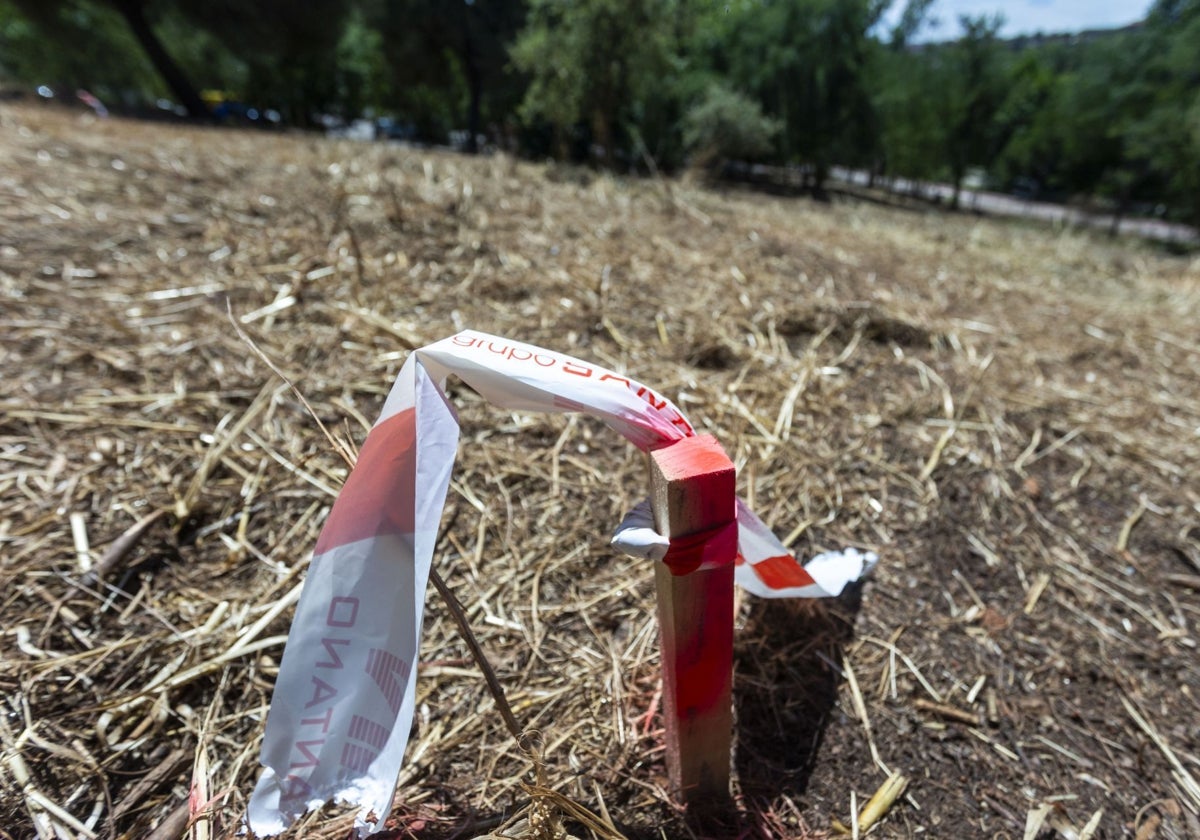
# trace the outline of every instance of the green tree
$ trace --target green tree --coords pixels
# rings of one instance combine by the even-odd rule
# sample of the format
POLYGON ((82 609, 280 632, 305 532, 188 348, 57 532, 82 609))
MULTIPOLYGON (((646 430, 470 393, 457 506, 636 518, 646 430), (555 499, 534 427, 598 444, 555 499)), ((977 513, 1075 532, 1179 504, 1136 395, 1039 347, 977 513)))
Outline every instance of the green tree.
POLYGON ((208 115, 208 109, 198 95, 195 87, 182 71, 159 39, 151 25, 148 0, 106 0, 122 16, 149 59, 179 102, 191 117, 203 117, 208 115))
MULTIPOLYGON (((18 44, 18 51, 42 67, 70 77, 73 84, 85 85, 100 80, 113 88, 144 84, 144 72, 128 56, 127 39, 113 27, 114 17, 119 17, 149 63, 178 102, 194 117, 207 116, 207 109, 192 83, 169 53, 153 28, 148 0, 12 0, 13 6, 23 15, 37 37, 45 39, 47 51, 37 51, 32 55, 18 44), (54 54, 61 49, 67 54, 54 54)), ((10 38, 22 39, 22 31, 19 24, 9 23, 10 38)), ((35 68, 26 66, 24 72, 33 74, 35 68)))
POLYGON ((335 100, 340 112, 347 117, 356 117, 369 110, 381 110, 390 107, 393 94, 389 79, 388 66, 382 33, 368 21, 364 8, 356 6, 350 10, 336 50, 335 100))
POLYGON ((1200 0, 1159 0, 1148 16, 1139 49, 1130 52, 1126 86, 1120 93, 1130 117, 1122 122, 1119 130, 1126 162, 1135 180, 1118 203, 1122 211, 1131 199, 1146 201, 1160 200, 1174 203, 1183 219, 1200 224, 1200 48, 1200 0))
POLYGON ((395 92, 400 96, 398 104, 410 111, 417 111, 429 127, 439 123, 441 129, 454 122, 467 127, 467 150, 476 152, 476 139, 483 131, 486 120, 501 122, 516 106, 515 82, 509 67, 508 50, 525 19, 524 0, 391 0, 370 5, 370 18, 382 38, 395 92))
POLYGON ((1050 160, 1049 178, 1055 186, 1070 196, 1096 198, 1112 205, 1115 231, 1120 220, 1138 202, 1158 202, 1174 199, 1177 204, 1188 206, 1196 147, 1187 130, 1187 114, 1196 83, 1188 79, 1189 50, 1173 51, 1177 34, 1188 35, 1189 18, 1165 14, 1160 3, 1143 28, 1079 46, 1055 81, 1053 93, 1035 124, 1036 147, 1044 160, 1050 160))
POLYGON ((753 93, 768 115, 780 121, 779 155, 784 161, 808 164, 810 175, 809 184, 814 194, 821 194, 832 164, 862 165, 874 159, 879 134, 875 111, 868 88, 873 45, 868 35, 890 3, 879 0, 744 0, 729 6, 720 63, 726 65, 733 86, 753 93))
POLYGON ((991 17, 960 17, 963 36, 949 48, 935 53, 937 65, 936 79, 940 109, 939 121, 943 129, 942 146, 953 187, 951 207, 958 208, 963 179, 969 167, 988 167, 997 149, 997 117, 1004 91, 1000 46, 996 36, 1004 20, 998 15, 991 17))
POLYGON ((877 78, 881 79, 874 92, 875 105, 881 124, 880 140, 881 168, 886 174, 914 179, 931 179, 938 176, 944 168, 943 139, 944 127, 936 100, 930 93, 938 89, 934 63, 925 55, 911 53, 901 47, 881 53, 877 59, 877 78))
POLYGON ((1200 54, 1194 47, 1200 40, 1200 3, 1195 0, 1163 0, 1155 5, 1142 27, 1073 44, 1059 43, 1039 46, 1016 55, 1007 74, 1007 92, 997 118, 1002 146, 995 170, 1005 180, 1031 176, 1053 193, 1075 198, 1098 199, 1113 209, 1114 232, 1121 218, 1137 204, 1157 204, 1181 218, 1200 222, 1200 54))
POLYGON ((337 65, 339 44, 351 6, 351 0, 310 0, 301 4, 287 0, 256 0, 252 3, 241 0, 171 0, 172 5, 184 19, 205 30, 245 63, 247 68, 245 89, 237 92, 248 99, 277 107, 290 123, 310 126, 319 112, 337 109, 337 65))
POLYGON ((889 34, 889 46, 894 53, 903 50, 910 44, 917 33, 929 18, 929 12, 935 0, 908 0, 905 5, 897 22, 892 28, 889 34))
MULTIPOLYGON (((298 5, 287 0, 257 0, 252 4, 235 0, 10 0, 47 42, 66 56, 95 56, 84 69, 76 65, 74 78, 84 85, 88 79, 111 79, 111 88, 134 87, 148 94, 141 76, 128 57, 132 39, 171 95, 192 116, 208 117, 208 111, 192 79, 202 79, 206 87, 223 87, 236 82, 238 96, 278 106, 293 123, 308 124, 317 111, 333 106, 338 97, 338 48, 351 0, 316 0, 298 5), (128 35, 122 37, 112 26, 113 19, 121 20, 128 35)), ((72 62, 67 59, 46 61, 42 54, 45 65, 61 67, 72 62)))
POLYGON ((680 10, 675 0, 532 0, 526 25, 512 50, 513 61, 530 79, 520 110, 526 122, 546 121, 554 128, 559 157, 567 156, 571 133, 580 122, 589 124, 594 158, 599 165, 615 166, 618 142, 638 126, 638 117, 645 114, 647 101, 655 97, 655 89, 671 72, 678 43, 677 16, 680 10))
POLYGON ((1059 122, 1056 106, 1062 75, 1055 65, 1058 47, 1028 49, 1015 57, 1005 73, 1005 93, 996 115, 998 152, 989 174, 999 183, 1010 185, 1021 179, 1032 179, 1039 187, 1052 184, 1056 167, 1061 156, 1059 122))
POLYGON ((716 169, 728 159, 752 160, 764 157, 771 152, 774 137, 779 131, 779 123, 764 115, 758 103, 723 85, 714 83, 700 100, 687 111, 683 123, 683 140, 685 147, 693 153, 696 164, 716 169))

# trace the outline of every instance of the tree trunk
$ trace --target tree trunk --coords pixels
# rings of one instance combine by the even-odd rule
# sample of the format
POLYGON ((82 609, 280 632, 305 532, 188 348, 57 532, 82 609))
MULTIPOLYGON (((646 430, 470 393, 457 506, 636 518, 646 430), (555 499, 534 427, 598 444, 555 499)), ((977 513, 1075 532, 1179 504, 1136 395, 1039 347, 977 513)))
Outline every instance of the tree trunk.
POLYGON ((829 201, 830 199, 826 186, 829 176, 830 165, 823 161, 819 161, 813 165, 811 179, 811 195, 814 200, 825 202, 829 201))
POLYGON ((483 82, 476 48, 472 38, 469 17, 472 7, 464 7, 462 13, 463 61, 468 91, 468 101, 467 126, 469 134, 465 150, 472 155, 478 152, 477 138, 481 131, 481 106, 483 94, 483 82))
POLYGON ((594 162, 599 168, 612 169, 614 160, 612 147, 613 139, 612 123, 610 119, 608 110, 601 106, 597 106, 593 111, 592 125, 594 162))
POLYGON ((1111 217, 1108 233, 1109 238, 1116 238, 1120 231, 1121 224, 1128 210, 1129 202, 1126 196, 1122 195, 1111 217))
POLYGON ((563 125, 556 123, 554 127, 554 144, 556 160, 561 163, 569 162, 570 158, 570 147, 567 130, 563 125))
POLYGON ((481 119, 482 85, 481 76, 477 68, 468 66, 467 77, 469 94, 468 115, 467 119, 469 135, 466 149, 468 153, 474 154, 479 151, 477 139, 481 132, 481 119))
POLYGON ((208 109, 190 81, 166 51, 149 24, 144 14, 144 3, 140 0, 111 0, 113 6, 123 17, 154 67, 177 99, 191 117, 199 119, 210 117, 208 109))

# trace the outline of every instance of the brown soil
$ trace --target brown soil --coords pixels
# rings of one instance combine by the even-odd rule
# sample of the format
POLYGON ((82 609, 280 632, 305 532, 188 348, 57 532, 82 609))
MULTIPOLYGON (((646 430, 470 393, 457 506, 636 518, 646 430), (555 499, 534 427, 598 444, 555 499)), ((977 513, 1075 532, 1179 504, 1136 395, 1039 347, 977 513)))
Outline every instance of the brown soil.
MULTIPOLYGON (((648 716, 658 685, 651 574, 607 547, 611 526, 646 490, 644 466, 633 450, 590 419, 506 414, 455 388, 465 433, 436 564, 463 602, 521 722, 542 732, 549 789, 610 818, 629 837, 833 835, 894 771, 910 782, 874 832, 883 837, 1200 837, 1200 484, 1200 261, 1083 233, 848 203, 825 205, 380 145, 124 122, 23 106, 0 110, 0 639, 0 836, 180 837, 191 784, 205 803, 193 836, 232 837, 256 776, 258 743, 297 584, 346 466, 296 397, 236 335, 230 312, 340 437, 359 444, 408 350, 472 326, 623 368, 676 400, 732 454, 751 504, 801 555, 852 544, 881 554, 875 576, 836 603, 741 601, 736 656, 735 814, 691 826, 665 795, 660 722, 648 716), (135 546, 121 536, 153 514, 135 546)), ((430 594, 415 731, 402 777, 393 835, 439 838, 482 835, 529 802, 530 765, 512 742, 442 602, 430 594)), ((344 837, 345 812, 331 807, 306 819, 293 836, 344 837)))

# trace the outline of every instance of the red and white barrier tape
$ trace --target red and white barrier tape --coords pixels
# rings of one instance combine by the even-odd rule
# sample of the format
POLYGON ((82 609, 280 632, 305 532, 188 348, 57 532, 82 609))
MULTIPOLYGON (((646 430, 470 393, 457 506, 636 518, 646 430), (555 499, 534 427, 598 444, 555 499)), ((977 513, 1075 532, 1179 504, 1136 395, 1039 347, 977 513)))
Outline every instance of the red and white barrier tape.
MULTIPOLYGON (((260 837, 278 833, 304 812, 332 799, 361 805, 360 831, 381 829, 388 815, 414 712, 416 669, 428 575, 457 448, 459 425, 445 394, 446 377, 454 375, 494 405, 510 410, 584 413, 597 417, 642 450, 696 434, 691 424, 672 402, 645 385, 605 368, 539 347, 473 331, 466 331, 413 352, 403 367, 320 534, 284 652, 268 717, 260 761, 265 767, 249 803, 248 825, 260 837)), ((820 597, 837 594, 872 567, 875 555, 854 551, 820 556, 802 566, 740 499, 736 513, 737 583, 762 597, 820 597)), ((647 535, 648 511, 626 517, 613 542, 627 553, 700 569, 712 539, 734 539, 733 531, 705 536, 668 554, 669 541, 647 535)))

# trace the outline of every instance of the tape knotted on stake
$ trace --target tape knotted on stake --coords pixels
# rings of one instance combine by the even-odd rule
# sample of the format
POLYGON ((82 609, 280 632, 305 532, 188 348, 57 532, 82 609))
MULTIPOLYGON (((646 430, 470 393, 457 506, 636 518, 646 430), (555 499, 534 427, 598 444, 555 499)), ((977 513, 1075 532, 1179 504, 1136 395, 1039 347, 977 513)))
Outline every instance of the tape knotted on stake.
POLYGON ((661 560, 668 566, 671 573, 676 576, 689 574, 703 568, 714 568, 733 563, 737 550, 738 526, 736 521, 713 528, 683 536, 670 538, 668 550, 661 560))
MULTIPOLYGON (((264 769, 248 806, 248 825, 259 837, 280 833, 301 814, 333 799, 360 805, 359 833, 382 829, 389 813, 415 710, 417 665, 427 582, 458 444, 459 424, 444 387, 452 374, 495 406, 516 411, 581 412, 598 418, 642 451, 696 435, 692 424, 670 400, 637 381, 585 361, 538 347, 474 331, 465 331, 410 353, 319 536, 280 666, 260 756, 264 769)), ((826 554, 803 566, 740 499, 734 524, 672 542, 656 534, 617 532, 613 545, 637 556, 666 560, 677 574, 706 566, 720 549, 727 562, 731 542, 736 550, 735 582, 762 597, 824 597, 836 594, 871 568, 876 558, 869 553, 826 554)))
POLYGON ((740 526, 736 521, 680 537, 669 538, 655 530, 649 499, 640 502, 626 514, 617 529, 611 544, 629 556, 664 562, 673 575, 689 574, 698 570, 716 568, 733 562, 738 553, 740 526))

